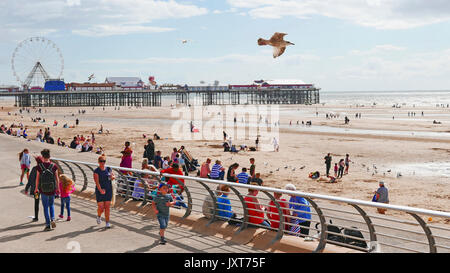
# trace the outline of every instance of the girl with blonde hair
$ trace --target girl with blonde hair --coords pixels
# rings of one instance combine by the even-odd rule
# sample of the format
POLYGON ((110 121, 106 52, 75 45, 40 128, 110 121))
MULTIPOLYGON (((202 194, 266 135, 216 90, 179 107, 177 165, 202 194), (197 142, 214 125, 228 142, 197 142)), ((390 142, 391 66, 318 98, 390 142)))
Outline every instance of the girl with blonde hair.
POLYGON ((67 209, 67 221, 71 221, 70 201, 71 199, 70 194, 74 192, 75 188, 73 180, 68 177, 67 175, 63 174, 62 173, 59 177, 60 181, 59 188, 60 188, 61 206, 61 212, 59 216, 59 218, 63 218, 64 211, 64 207, 68 208, 67 209))

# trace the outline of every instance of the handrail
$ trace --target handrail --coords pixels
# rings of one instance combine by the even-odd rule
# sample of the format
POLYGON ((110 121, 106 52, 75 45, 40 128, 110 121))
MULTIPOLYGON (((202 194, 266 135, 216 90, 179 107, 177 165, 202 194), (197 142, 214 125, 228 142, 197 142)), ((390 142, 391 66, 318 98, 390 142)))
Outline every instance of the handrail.
MULTIPOLYGON (((239 213, 240 219, 234 219, 241 224, 237 233, 250 226, 266 228, 278 232, 272 243, 281 239, 285 235, 296 235, 302 237, 308 237, 298 231, 302 230, 307 232, 318 231, 318 236, 310 235, 320 242, 314 252, 320 252, 324 250, 327 243, 339 245, 359 250, 363 249, 367 252, 381 252, 380 245, 384 245, 397 249, 406 249, 400 245, 393 245, 389 239, 391 237, 423 245, 423 240, 416 240, 414 236, 426 235, 429 252, 438 252, 438 248, 448 249, 449 241, 448 233, 443 236, 442 232, 448 232, 448 229, 429 225, 418 215, 441 217, 447 220, 450 219, 450 212, 439 211, 365 201, 347 198, 265 187, 211 179, 171 174, 106 165, 120 174, 121 184, 117 192, 124 196, 124 202, 134 197, 134 192, 139 188, 143 195, 138 199, 142 202, 141 206, 145 206, 152 197, 147 184, 143 182, 143 187, 134 183, 146 180, 141 177, 148 175, 148 179, 153 179, 155 183, 160 182, 162 177, 174 179, 185 188, 183 195, 188 197, 182 201, 186 210, 184 217, 189 217, 194 206, 202 208, 202 204, 197 202, 204 200, 193 197, 193 195, 207 196, 211 197, 209 226, 213 221, 224 220, 219 215, 218 203, 216 197, 220 195, 220 191, 214 190, 208 185, 229 185, 231 190, 230 195, 235 194, 239 198, 228 198, 233 203, 240 203, 243 214, 239 213), (278 213, 279 221, 267 219, 265 220, 278 223, 278 228, 268 227, 258 224, 249 222, 249 218, 262 220, 266 218, 250 214, 257 212, 265 214, 265 210, 249 209, 246 205, 256 203, 243 200, 247 193, 242 193, 238 189, 242 190, 255 189, 266 195, 269 199, 259 198, 257 199, 274 202, 275 206, 271 205, 278 213), (406 224, 398 220, 369 215, 362 207, 381 208, 398 211, 411 216, 417 222, 408 222, 407 228, 395 227, 388 224, 380 225, 373 222, 373 218, 387 222, 390 221, 399 225, 406 224), (292 202, 285 201, 279 202, 272 196, 277 193, 293 196, 299 196, 307 199, 310 205, 302 204, 297 205, 309 208, 310 212, 297 210, 291 207, 292 202), (352 207, 358 211, 333 210, 339 212, 340 216, 322 213, 328 208, 319 204, 315 200, 331 202, 337 202, 343 205, 352 207), (333 225, 326 220, 331 219, 349 223, 356 223, 360 226, 366 226, 366 230, 357 228, 343 223, 338 227, 346 232, 337 234, 328 229, 333 225), (297 211, 309 215, 310 219, 284 214, 283 209, 289 212, 297 211), (356 237, 349 230, 355 229, 369 234, 370 238, 366 238, 361 234, 356 237), (304 221, 322 226, 318 228, 300 225, 304 221), (411 238, 394 235, 399 232, 409 232, 411 238), (200 187, 190 186, 184 182, 185 180, 197 182, 200 187), (432 235, 432 229, 440 230, 439 236, 432 235), (382 233, 376 231, 375 227, 384 229, 382 233), (355 221, 355 217, 362 217, 362 221, 355 221), (130 175, 122 175, 120 171, 128 172, 130 175), (342 238, 343 241, 334 241, 337 237, 342 238), (443 243, 435 241, 438 239, 447 241, 443 243), (289 207, 282 207, 279 203, 283 203, 289 207), (384 238, 389 243, 383 242, 384 238), (285 222, 286 216, 289 222, 285 222), (411 228, 418 228, 412 231, 411 228)), ((63 173, 66 166, 74 180, 78 184, 76 168, 81 171, 82 191, 88 187, 88 179, 95 188, 92 176, 86 175, 86 171, 92 172, 99 164, 58 158, 52 158, 63 173), (76 165, 75 169, 69 165, 76 165)), ((422 250, 410 250, 418 253, 422 250)))

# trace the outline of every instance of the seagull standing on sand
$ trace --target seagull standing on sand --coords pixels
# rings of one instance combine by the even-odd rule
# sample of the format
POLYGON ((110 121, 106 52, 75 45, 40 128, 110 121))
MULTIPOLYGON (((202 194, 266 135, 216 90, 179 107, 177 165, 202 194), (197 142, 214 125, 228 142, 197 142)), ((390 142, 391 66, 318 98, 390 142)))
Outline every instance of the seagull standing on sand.
POLYGON ((288 34, 284 33, 281 33, 277 32, 268 40, 262 39, 263 38, 258 39, 258 45, 262 46, 267 45, 271 45, 273 48, 273 58, 276 58, 282 55, 286 49, 287 45, 294 45, 293 43, 284 40, 284 36, 288 34))

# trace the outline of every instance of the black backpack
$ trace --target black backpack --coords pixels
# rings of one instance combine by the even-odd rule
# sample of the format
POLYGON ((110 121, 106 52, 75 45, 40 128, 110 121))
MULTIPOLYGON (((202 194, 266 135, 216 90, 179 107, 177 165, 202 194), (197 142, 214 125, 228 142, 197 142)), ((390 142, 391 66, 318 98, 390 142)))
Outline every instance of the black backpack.
POLYGON ((356 227, 352 227, 352 229, 347 229, 349 228, 344 229, 344 234, 350 236, 355 237, 363 239, 361 240, 346 237, 345 239, 345 243, 348 244, 363 248, 367 248, 367 244, 361 231, 359 231, 356 227))
POLYGON ((42 171, 40 175, 39 182, 39 186, 40 190, 44 193, 51 193, 55 191, 56 189, 56 180, 54 172, 52 171, 53 167, 53 163, 50 164, 49 168, 45 168, 45 167, 41 162, 40 167, 42 171))
MULTIPOLYGON (((332 220, 329 220, 330 224, 327 224, 327 231, 330 232, 337 233, 338 234, 333 234, 328 233, 327 236, 327 240, 329 241, 333 241, 343 243, 345 242, 345 238, 343 236, 339 235, 336 235, 339 234, 341 234, 342 228, 340 228, 337 226, 333 225, 332 220)), ((319 223, 316 224, 316 230, 318 227, 319 223)))

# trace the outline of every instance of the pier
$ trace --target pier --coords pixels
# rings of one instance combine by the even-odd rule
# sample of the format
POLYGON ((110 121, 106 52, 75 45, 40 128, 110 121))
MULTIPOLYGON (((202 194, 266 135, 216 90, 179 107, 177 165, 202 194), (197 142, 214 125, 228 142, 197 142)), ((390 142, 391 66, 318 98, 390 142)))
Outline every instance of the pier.
POLYGON ((316 104, 320 103, 319 88, 309 88, 307 89, 282 89, 242 90, 206 91, 167 90, 142 90, 124 91, 120 90, 98 91, 61 91, 39 92, 12 92, 0 94, 0 96, 15 97, 15 105, 18 107, 76 107, 81 106, 85 107, 90 106, 126 106, 149 107, 158 107, 163 106, 163 102, 170 105, 173 100, 173 104, 196 105, 236 105, 245 104, 254 105, 277 104, 316 104))

